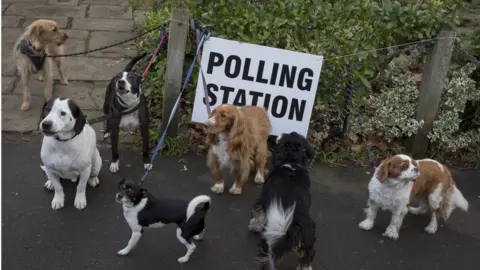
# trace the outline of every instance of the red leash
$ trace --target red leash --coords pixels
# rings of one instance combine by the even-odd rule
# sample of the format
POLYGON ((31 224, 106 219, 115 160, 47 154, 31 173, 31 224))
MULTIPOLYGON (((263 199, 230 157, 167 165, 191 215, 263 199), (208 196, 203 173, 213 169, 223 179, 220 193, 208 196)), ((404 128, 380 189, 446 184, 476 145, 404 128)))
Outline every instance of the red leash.
POLYGON ((160 33, 160 40, 149 62, 142 75, 142 80, 145 80, 147 76, 148 72, 152 65, 155 59, 158 54, 161 47, 164 41, 168 39, 167 35, 162 31, 160 33))

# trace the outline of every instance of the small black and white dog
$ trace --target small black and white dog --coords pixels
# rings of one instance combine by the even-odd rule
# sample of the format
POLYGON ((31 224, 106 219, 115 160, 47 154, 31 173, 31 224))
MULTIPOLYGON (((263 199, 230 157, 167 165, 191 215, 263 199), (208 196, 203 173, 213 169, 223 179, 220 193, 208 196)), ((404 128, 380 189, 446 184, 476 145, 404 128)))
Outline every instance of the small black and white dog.
POLYGON ((87 204, 86 196, 85 192, 87 183, 92 187, 98 186, 99 182, 98 176, 102 165, 102 161, 96 143, 96 135, 94 129, 87 123, 84 115, 81 110, 74 101, 66 98, 53 98, 44 105, 41 115, 42 119, 40 123, 39 128, 44 135, 41 150, 41 159, 43 163, 41 167, 44 171, 48 178, 45 184, 45 188, 49 190, 54 190, 55 194, 50 206, 55 210, 60 209, 64 207, 64 193, 60 178, 69 179, 74 182, 79 181, 75 198, 74 205, 77 209, 81 210, 85 208, 87 204))
POLYGON ((106 89, 103 111, 105 115, 110 114, 114 116, 107 120, 104 136, 105 139, 111 137, 112 157, 110 168, 111 173, 115 173, 119 171, 119 157, 118 150, 119 132, 120 130, 132 132, 140 128, 143 146, 143 157, 144 169, 152 170, 149 157, 149 113, 145 98, 141 89, 142 77, 131 71, 134 65, 142 58, 146 55, 145 53, 132 59, 125 67, 123 71, 115 76, 110 82, 106 89), (138 108, 130 113, 124 115, 118 116, 122 112, 132 109, 136 107, 138 108))
POLYGON ((162 199, 156 198, 145 189, 138 184, 130 180, 124 179, 119 184, 115 200, 123 205, 124 216, 132 231, 131 237, 126 247, 116 253, 123 256, 127 254, 135 247, 142 235, 144 228, 159 228, 171 223, 176 223, 178 227, 176 233, 178 239, 187 249, 187 253, 182 257, 178 258, 178 263, 186 263, 194 251, 196 246, 191 239, 200 240, 203 238, 205 223, 205 219, 211 203, 210 196, 202 195, 197 196, 190 201, 179 200, 175 199, 162 199))
POLYGON ((252 211, 252 218, 249 225, 249 230, 255 232, 261 232, 262 236, 260 243, 262 252, 259 259, 264 263, 264 269, 268 263, 270 269, 275 269, 275 264, 286 252, 295 251, 299 256, 298 270, 310 270, 315 253, 314 246, 316 240, 315 223, 310 215, 310 207, 311 201, 309 172, 314 156, 314 151, 304 136, 294 132, 279 136, 273 150, 271 159, 272 167, 266 178, 260 195, 254 204, 252 211))

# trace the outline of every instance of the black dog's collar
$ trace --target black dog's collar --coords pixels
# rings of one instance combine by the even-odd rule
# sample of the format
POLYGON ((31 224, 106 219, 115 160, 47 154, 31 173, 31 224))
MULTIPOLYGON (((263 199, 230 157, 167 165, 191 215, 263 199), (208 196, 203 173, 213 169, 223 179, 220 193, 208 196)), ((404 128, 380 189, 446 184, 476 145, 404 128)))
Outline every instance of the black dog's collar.
POLYGON ((46 56, 46 54, 41 50, 36 49, 33 45, 31 41, 24 39, 22 40, 21 40, 18 46, 18 50, 23 54, 29 58, 32 63, 35 67, 37 71, 41 70, 45 62, 46 56))

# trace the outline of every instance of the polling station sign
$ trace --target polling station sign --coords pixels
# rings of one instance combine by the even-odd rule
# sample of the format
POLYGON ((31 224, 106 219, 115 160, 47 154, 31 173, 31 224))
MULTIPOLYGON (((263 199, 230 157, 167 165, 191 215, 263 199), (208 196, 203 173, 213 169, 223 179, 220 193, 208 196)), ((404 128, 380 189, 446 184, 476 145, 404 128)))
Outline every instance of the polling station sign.
MULTIPOLYGON (((306 137, 311 116, 323 61, 323 57, 314 55, 223 39, 211 37, 204 43, 201 64, 207 85, 209 103, 212 110, 217 106, 223 104, 232 104, 238 106, 251 105, 263 107, 267 109, 272 125, 272 135, 278 135, 295 131, 306 137)), ((206 107, 205 93, 201 77, 199 76, 196 91, 192 118, 192 122, 205 122, 208 118, 206 107)))

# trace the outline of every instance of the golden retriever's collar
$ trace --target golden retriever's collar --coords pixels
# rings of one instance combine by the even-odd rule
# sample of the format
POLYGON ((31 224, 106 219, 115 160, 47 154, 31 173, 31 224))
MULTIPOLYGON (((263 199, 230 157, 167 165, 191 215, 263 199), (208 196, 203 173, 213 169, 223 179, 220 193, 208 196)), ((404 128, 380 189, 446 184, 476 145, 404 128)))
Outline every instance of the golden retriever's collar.
POLYGON ((31 41, 24 39, 22 40, 21 40, 18 46, 18 50, 23 54, 29 58, 32 63, 35 67, 37 71, 41 70, 45 62, 46 56, 46 55, 43 50, 40 50, 34 47, 31 41))

